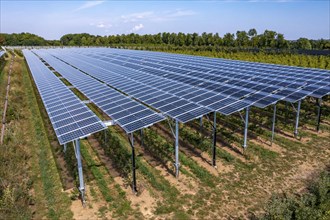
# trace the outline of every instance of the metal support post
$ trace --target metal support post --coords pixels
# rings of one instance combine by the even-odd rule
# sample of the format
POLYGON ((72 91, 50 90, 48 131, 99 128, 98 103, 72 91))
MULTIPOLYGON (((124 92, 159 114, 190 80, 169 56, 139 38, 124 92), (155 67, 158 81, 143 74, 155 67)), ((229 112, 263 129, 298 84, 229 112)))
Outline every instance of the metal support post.
POLYGON ((214 112, 214 116, 213 129, 213 152, 212 163, 213 167, 216 167, 216 131, 217 133, 216 128, 216 112, 214 112))
POLYGON ((317 118, 317 124, 316 128, 317 132, 319 132, 321 119, 321 110, 322 100, 320 97, 317 101, 318 110, 317 115, 318 113, 317 118))
POLYGON ((67 144, 66 143, 62 146, 64 147, 63 152, 66 153, 67 148, 67 144))
POLYGON ((143 129, 141 129, 140 133, 141 131, 140 135, 141 143, 141 147, 143 147, 143 129))
POLYGON ((249 111, 249 107, 246 108, 245 120, 245 124, 244 135, 244 139, 243 148, 246 149, 247 145, 247 137, 248 127, 249 111))
POLYGON ((285 102, 285 117, 288 118, 288 102, 285 102))
POLYGON ((175 162, 174 166, 175 164, 176 174, 176 178, 178 178, 179 174, 179 165, 180 167, 179 160, 179 125, 178 120, 175 120, 175 162))
POLYGON ((132 151, 132 156, 131 154, 132 160, 132 179, 133 177, 132 187, 133 193, 137 193, 136 180, 136 170, 135 155, 134 140, 133 131, 131 134, 130 143, 132 151))
POLYGON ((79 183, 79 190, 81 193, 82 202, 85 203, 85 197, 84 199, 85 189, 83 175, 83 171, 81 159, 80 150, 80 141, 78 138, 75 142, 75 146, 76 156, 78 167, 79 183))
POLYGON ((301 105, 301 99, 300 101, 299 99, 298 104, 296 115, 296 121, 295 125, 294 136, 297 137, 298 135, 299 118, 301 105))
POLYGON ((274 139, 275 129, 276 115, 276 104, 274 104, 274 110, 272 124, 272 131, 271 142, 271 146, 272 144, 274 139))
POLYGON ((203 125, 203 117, 201 117, 200 120, 200 134, 202 137, 203 125))

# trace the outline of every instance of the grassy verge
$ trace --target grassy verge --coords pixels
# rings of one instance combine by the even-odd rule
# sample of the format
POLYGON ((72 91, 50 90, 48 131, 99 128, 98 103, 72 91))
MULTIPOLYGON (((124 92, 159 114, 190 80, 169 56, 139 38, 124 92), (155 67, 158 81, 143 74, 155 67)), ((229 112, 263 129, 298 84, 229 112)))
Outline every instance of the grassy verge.
POLYGON ((43 188, 35 188, 35 190, 42 190, 41 198, 37 198, 38 202, 46 202, 47 214, 45 217, 52 219, 57 219, 61 218, 65 219, 72 218, 72 213, 70 210, 71 203, 69 197, 64 193, 55 162, 53 158, 51 147, 48 139, 47 134, 37 102, 37 99, 34 93, 31 76, 29 74, 24 61, 21 61, 23 76, 23 84, 27 98, 28 107, 31 117, 30 119, 33 137, 38 137, 33 140, 34 155, 33 157, 34 163, 33 163, 35 174, 35 178, 37 182, 40 181, 38 185, 43 188))

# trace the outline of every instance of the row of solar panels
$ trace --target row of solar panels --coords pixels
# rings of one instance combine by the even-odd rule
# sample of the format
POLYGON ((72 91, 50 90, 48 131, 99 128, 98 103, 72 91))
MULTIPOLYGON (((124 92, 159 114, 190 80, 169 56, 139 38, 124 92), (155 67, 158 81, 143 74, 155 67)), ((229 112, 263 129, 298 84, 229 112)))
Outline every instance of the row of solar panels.
MULTIPOLYGON (((173 118, 175 118, 182 122, 188 121, 212 111, 217 111, 223 114, 231 114, 252 105, 263 107, 273 104, 283 99, 290 101, 297 101, 305 97, 314 93, 323 91, 323 95, 329 94, 329 71, 292 68, 308 72, 315 71, 316 75, 311 75, 307 79, 298 81, 278 79, 275 77, 283 77, 280 73, 273 75, 266 73, 266 76, 262 78, 251 75, 246 81, 244 85, 239 85, 240 81, 235 78, 227 78, 227 80, 219 83, 216 78, 222 78, 224 74, 217 75, 213 73, 211 80, 206 80, 202 77, 208 76, 212 73, 204 73, 194 69, 195 63, 190 64, 178 62, 169 69, 165 69, 170 63, 163 64, 162 59, 156 59, 151 56, 155 53, 124 50, 98 49, 75 49, 65 50, 62 49, 58 50, 47 50, 47 52, 59 57, 64 60, 104 82, 161 111, 173 118), (185 72, 177 73, 175 68, 180 65, 191 66, 191 70, 185 72), (197 74, 196 77, 186 76, 190 73, 197 74), (140 54, 138 56, 129 55, 131 52, 140 54), (129 54, 118 54, 118 51, 129 54), (261 82, 267 80, 272 83, 261 82), (146 58, 148 53, 152 54, 146 58)), ((162 53, 163 56, 175 56, 162 53)))
MULTIPOLYGON (((201 61, 192 60, 188 61, 180 60, 180 55, 164 54, 160 57, 155 56, 153 53, 149 52, 144 53, 137 56, 136 51, 128 51, 128 53, 136 54, 136 56, 128 55, 126 50, 118 50, 122 53, 123 51, 127 53, 116 58, 123 61, 129 57, 130 61, 125 61, 133 68, 142 68, 136 65, 140 64, 144 66, 149 65, 159 71, 172 72, 190 77, 190 81, 199 85, 198 78, 202 78, 206 81, 215 81, 220 83, 228 81, 227 84, 240 86, 244 88, 250 89, 256 86, 256 82, 262 84, 272 85, 272 89, 279 89, 282 87, 288 87, 287 94, 291 91, 299 89, 301 94, 296 97, 286 97, 287 101, 295 102, 302 96, 308 96, 321 97, 329 93, 329 71, 314 69, 306 69, 283 66, 276 66, 276 71, 273 67, 274 65, 269 64, 269 69, 266 69, 267 64, 251 63, 236 61, 219 62, 218 67, 214 65, 208 67, 208 69, 199 67, 201 61), (233 63, 228 69, 228 62, 239 62, 241 63, 237 68, 233 63), (263 66, 264 69, 248 67, 252 64, 258 66, 263 66), (171 62, 167 61, 163 62, 172 58, 171 62), (148 62, 144 60, 148 58, 148 62), (135 63, 133 67, 131 64, 135 63)), ((98 56, 100 58, 108 55, 105 53, 98 56)))
MULTIPOLYGON (((145 80, 149 80, 153 78, 159 81, 159 86, 157 87, 152 83, 145 83, 141 80, 138 80, 142 75, 138 72, 114 65, 103 63, 95 59, 82 56, 75 57, 67 56, 60 51, 59 53, 51 53, 55 56, 67 62, 83 71, 117 89, 154 108, 159 110, 166 115, 177 119, 181 122, 186 122, 204 115, 213 111, 209 109, 193 103, 177 96, 173 93, 165 91, 161 89, 164 80, 159 77, 146 75, 145 80)), ((51 52, 48 49, 47 52, 51 52)))
MULTIPOLYGON (((226 70, 227 68, 231 72, 237 70, 241 73, 245 71, 251 70, 254 74, 259 72, 269 74, 267 73, 281 72, 281 75, 304 74, 302 75, 310 74, 314 75, 316 73, 320 76, 328 74, 328 70, 305 68, 288 66, 271 64, 260 63, 244 61, 213 58, 202 57, 185 55, 174 54, 170 54, 155 52, 144 51, 120 50, 112 49, 119 54, 131 54, 135 55, 143 53, 142 56, 147 55, 152 55, 148 61, 153 61, 157 60, 161 63, 170 65, 173 64, 173 58, 175 59, 174 62, 181 61, 183 62, 188 61, 192 61, 191 65, 195 66, 196 70, 200 70, 202 72, 208 72, 214 68, 218 69, 219 65, 221 65, 221 70, 226 70), (159 60, 160 57, 163 60, 159 60)), ((185 65, 179 65, 184 66, 185 65)))
POLYGON ((23 50, 23 52, 40 95, 55 132, 60 144, 64 144, 76 139, 87 136, 92 133, 100 131, 106 128, 106 127, 98 117, 82 102, 77 97, 61 80, 42 63, 38 57, 28 50, 23 50))
POLYGON ((78 70, 56 58, 42 51, 34 51, 44 60, 90 100, 128 133, 130 133, 158 122, 164 120, 164 117, 141 104, 135 101, 115 90, 78 70))
MULTIPOLYGON (((321 91, 329 95, 329 71, 294 68, 295 74, 303 75, 293 80, 291 73, 278 72, 277 76, 273 73, 258 71, 253 75, 250 70, 243 74, 240 80, 236 69, 215 72, 210 66, 205 73, 205 67, 198 67, 191 57, 186 56, 147 52, 140 52, 125 50, 99 49, 57 49, 55 50, 34 50, 37 54, 45 60, 58 72, 117 123, 128 133, 148 126, 164 119, 162 116, 115 90, 116 89, 144 103, 181 122, 186 122, 202 116, 208 113, 215 111, 228 115, 252 105, 263 107, 273 104, 282 99, 293 100, 293 98, 299 100, 307 96, 321 91), (265 83, 261 80, 270 80, 271 84, 265 83), (307 78, 304 74, 310 74, 307 78)), ((207 57, 206 61, 196 56, 196 60, 200 60, 205 62, 204 66, 216 65, 214 60, 211 65, 207 57)), ((225 66, 233 61, 224 60, 223 65, 225 66)), ((251 69, 256 67, 245 67, 251 69)), ((242 62, 240 66, 244 67, 242 62)))
MULTIPOLYGON (((55 74, 46 67, 37 56, 28 50, 23 51, 35 82, 60 144, 64 144, 79 138, 84 137, 104 129, 107 127, 98 118, 95 114, 90 111, 82 101, 78 99, 74 93, 65 85, 61 81, 55 74)), ((102 110, 113 119, 115 123, 119 125, 128 133, 130 133, 158 122, 164 120, 164 117, 113 89, 88 76, 63 62, 55 58, 39 52, 48 63, 87 97, 95 103, 102 110)))
MULTIPOLYGON (((163 74, 168 76, 167 72, 169 71, 181 76, 181 79, 197 85, 201 84, 200 79, 201 79, 207 82, 214 81, 222 84, 221 89, 225 88, 222 82, 227 82, 231 87, 236 86, 245 89, 252 89, 258 87, 260 88, 266 85, 268 92, 276 91, 278 96, 279 95, 285 96, 285 100, 292 102, 296 102, 303 97, 312 96, 319 98, 329 93, 329 71, 324 70, 312 69, 290 68, 294 71, 304 72, 304 74, 300 73, 300 75, 294 74, 291 72, 269 70, 265 69, 261 70, 255 69, 251 70, 247 73, 243 72, 251 68, 244 66, 241 64, 239 68, 232 68, 224 73, 225 64, 221 63, 221 65, 218 69, 201 69, 197 67, 196 61, 184 62, 174 56, 181 56, 179 55, 173 55, 161 54, 166 57, 157 58, 150 51, 145 53, 150 55, 146 58, 144 54, 134 57, 130 55, 118 55, 115 61, 117 63, 119 59, 122 64, 136 69, 143 68, 144 71, 148 71, 144 67, 148 65, 157 70, 157 73, 163 74), (167 56, 174 57, 171 64, 167 61, 163 64, 164 60, 168 59, 167 56), (287 87, 283 91, 279 91, 284 87, 287 87), (292 93, 291 97, 286 95, 292 93), (128 58, 129 56, 129 61, 124 61, 128 58), (148 58, 148 62, 144 60, 148 58), (183 76, 187 77, 184 79, 182 77, 183 76)), ((105 59, 104 56, 112 57, 115 55, 110 56, 106 53, 96 56, 101 59, 105 59)), ((288 69, 289 67, 284 66, 283 69, 288 69)), ((202 87, 208 86, 203 83, 202 87)), ((274 65, 269 65, 271 69, 274 65)), ((253 64, 260 65, 257 63, 251 63, 253 64)), ((135 50, 132 54, 136 54, 135 50)), ((236 97, 237 98, 245 98, 243 97, 236 97)))

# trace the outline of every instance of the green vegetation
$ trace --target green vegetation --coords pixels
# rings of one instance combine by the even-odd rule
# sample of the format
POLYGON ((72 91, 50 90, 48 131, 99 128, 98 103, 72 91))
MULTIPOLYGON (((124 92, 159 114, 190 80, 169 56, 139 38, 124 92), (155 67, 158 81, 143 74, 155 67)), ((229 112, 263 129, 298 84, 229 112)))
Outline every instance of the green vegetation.
POLYGON ((316 219, 330 219, 330 169, 321 173, 319 177, 311 182, 307 192, 300 195, 293 196, 284 194, 285 195, 274 195, 271 200, 267 206, 265 216, 261 218, 266 220, 275 219, 307 219, 311 220, 316 219))
POLYGON ((34 146, 37 150, 34 155, 38 161, 36 165, 38 165, 40 170, 39 172, 35 172, 34 174, 36 178, 41 178, 42 185, 44 193, 46 200, 47 211, 48 211, 47 217, 52 219, 65 218, 72 218, 72 213, 69 208, 71 203, 69 198, 63 191, 62 185, 60 179, 55 162, 53 158, 51 149, 39 109, 38 108, 37 101, 33 89, 31 82, 32 82, 25 65, 23 59, 20 64, 23 68, 23 78, 24 86, 22 87, 26 89, 26 95, 28 98, 28 103, 31 113, 30 117, 34 124, 32 125, 35 133, 30 136, 35 138, 37 142, 34 146))
MULTIPOLYGON (((140 146, 140 135, 135 134, 138 195, 130 194, 131 176, 131 149, 126 135, 122 130, 115 126, 81 141, 81 150, 87 194, 87 207, 78 211, 73 209, 75 217, 86 210, 93 211, 98 218, 136 218, 215 219, 219 218, 238 219, 245 219, 255 215, 259 218, 272 219, 329 219, 329 169, 321 174, 313 184, 306 185, 306 176, 314 175, 329 164, 330 123, 329 96, 324 98, 321 133, 314 132, 316 107, 315 100, 305 99, 302 103, 300 131, 303 137, 300 141, 293 138, 292 134, 295 115, 291 106, 287 112, 284 102, 277 103, 278 112, 274 144, 269 146, 272 107, 264 109, 251 108, 248 138, 248 148, 243 152, 241 147, 243 123, 238 115, 225 116, 217 115, 217 170, 209 165, 212 152, 211 124, 203 119, 203 136, 199 132, 199 121, 191 122, 180 126, 180 176, 177 180, 173 175, 174 166, 169 165, 174 159, 173 137, 167 123, 162 123, 144 130, 144 145, 140 146), (276 194, 271 198, 273 192, 284 192, 284 196, 276 194), (199 155, 201 151, 209 154, 199 155)), ((0 183, 0 218, 11 219, 31 218, 40 219, 72 219, 74 214, 70 211, 71 202, 77 204, 78 191, 75 187, 72 193, 65 193, 59 177, 64 166, 54 162, 61 158, 68 169, 69 176, 77 182, 77 172, 75 155, 71 143, 64 156, 59 147, 40 99, 26 68, 26 64, 18 57, 19 61, 15 68, 21 68, 12 80, 13 85, 8 112, 8 126, 6 136, 6 144, 0 147, 0 175, 5 181, 0 183)), ((251 53, 245 52, 231 52, 213 49, 209 51, 181 50, 187 46, 156 45, 153 49, 199 55, 222 56, 230 58, 283 63, 329 68, 329 57, 306 56, 289 54, 270 54, 266 52, 251 53)), ((7 75, 3 71, 0 75, 0 86, 6 84, 7 75)), ((102 115, 96 107, 89 104, 98 115, 102 115)), ((195 48, 209 48, 198 44, 195 48)), ((3 94, 4 87, 0 87, 0 94, 3 94)), ((143 45, 144 49, 150 45, 143 45)))
POLYGON ((4 219, 19 219, 42 218, 56 219, 63 218, 72 218, 72 214, 69 209, 70 205, 70 201, 67 195, 62 191, 62 187, 50 146, 42 119, 39 111, 37 102, 24 60, 19 59, 14 62, 11 83, 11 89, 9 94, 7 126, 4 145, 0 146, 1 150, 0 159, 1 166, 0 173, 1 178, 0 195, 0 216, 4 219))
MULTIPOLYGON (((326 50, 330 49, 330 42, 328 39, 312 40, 305 38, 300 38, 295 41, 286 40, 283 34, 270 30, 265 30, 264 33, 258 34, 256 30, 253 28, 248 31, 237 31, 235 34, 231 33, 226 33, 221 37, 219 33, 209 33, 203 32, 202 34, 194 33, 170 33, 166 32, 155 34, 138 35, 133 33, 129 34, 102 36, 91 35, 86 33, 76 34, 67 34, 61 37, 60 40, 54 40, 50 41, 36 35, 28 33, 12 34, 0 34, 0 45, 13 46, 99 46, 123 46, 127 45, 132 46, 154 46, 159 45, 173 47, 189 47, 199 51, 209 51, 214 49, 219 50, 225 50, 234 52, 238 50, 243 50, 253 52, 257 52, 261 49, 277 49, 271 51, 275 52, 279 52, 275 50, 284 50, 286 53, 292 50, 326 50)), ((171 50, 169 47, 167 50, 171 50)))

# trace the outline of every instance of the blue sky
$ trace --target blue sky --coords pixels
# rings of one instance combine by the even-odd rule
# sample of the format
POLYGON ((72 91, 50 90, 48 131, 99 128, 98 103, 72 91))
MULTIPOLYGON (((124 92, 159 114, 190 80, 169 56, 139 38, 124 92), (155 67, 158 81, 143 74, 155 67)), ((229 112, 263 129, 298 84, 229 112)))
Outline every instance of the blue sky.
POLYGON ((303 1, 293 0, 265 0, 237 1, 233 0, 221 1, 120 1, 54 1, 0 0, 1 11, 0 33, 28 32, 37 34, 47 39, 58 39, 63 35, 69 33, 87 33, 100 35, 138 33, 140 34, 164 32, 183 32, 187 33, 218 32, 222 37, 226 32, 234 33, 238 30, 248 30, 255 27, 260 34, 266 29, 273 30, 283 34, 286 39, 296 39, 300 37, 305 37, 313 39, 330 38, 330 0, 307 0, 303 1))

